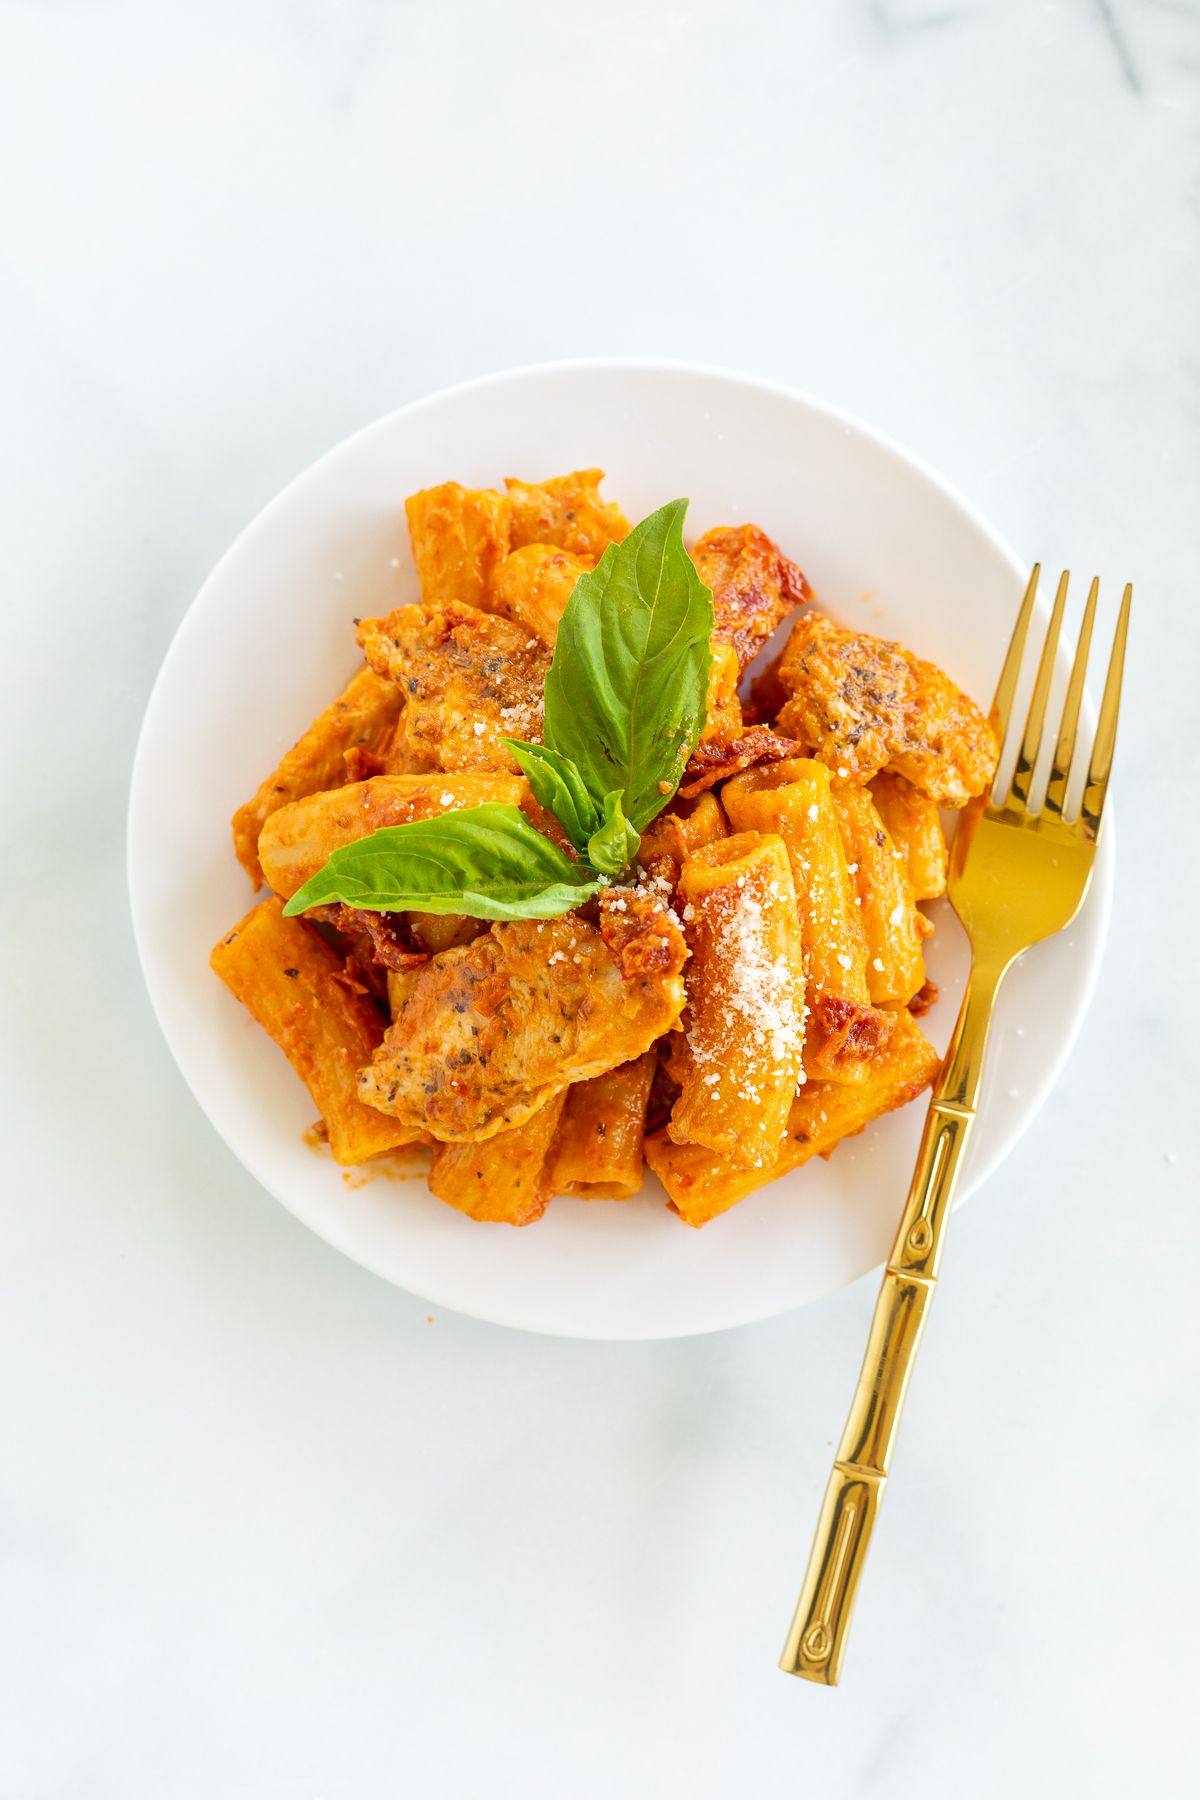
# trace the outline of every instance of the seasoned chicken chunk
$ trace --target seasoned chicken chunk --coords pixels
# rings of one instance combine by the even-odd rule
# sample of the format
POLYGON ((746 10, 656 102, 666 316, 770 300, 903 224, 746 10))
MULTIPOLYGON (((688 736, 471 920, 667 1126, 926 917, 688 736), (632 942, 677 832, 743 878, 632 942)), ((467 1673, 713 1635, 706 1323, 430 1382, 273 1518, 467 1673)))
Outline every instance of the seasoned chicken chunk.
POLYGON ((758 526, 748 524, 713 528, 702 536, 693 547, 692 558, 703 582, 712 590, 715 616, 714 638, 733 644, 741 669, 745 668, 791 610, 809 599, 811 591, 801 571, 758 526))
POLYGON ((544 679, 551 659, 549 648, 519 625, 464 604, 422 605, 401 607, 383 618, 360 620, 357 635, 371 669, 390 676, 405 692, 406 702, 400 724, 409 751, 432 757, 439 768, 450 771, 517 772, 517 764, 501 740, 506 737, 541 742, 544 679))
POLYGON ((412 494, 405 503, 410 538, 422 599, 431 604, 458 602, 487 609, 493 573, 509 550, 509 501, 497 489, 467 490, 454 481, 412 494))
POLYGON ((510 542, 513 550, 532 544, 551 545, 597 561, 609 543, 620 542, 629 534, 630 525, 618 505, 602 500, 598 490, 604 471, 594 467, 530 484, 510 477, 505 483, 510 503, 510 542))
POLYGON ((402 1005, 373 1060, 359 1075, 358 1097, 370 1106, 443 1142, 478 1142, 522 1124, 570 1083, 587 1080, 642 1053, 680 1018, 684 997, 681 972, 687 951, 675 917, 654 900, 605 890, 600 929, 576 914, 553 920, 500 922, 472 943, 440 954, 409 978, 402 1005))
POLYGON ((777 715, 778 730, 804 745, 808 753, 838 772, 865 783, 887 767, 936 803, 958 808, 985 789, 993 776, 997 752, 995 737, 985 715, 934 665, 920 659, 897 643, 841 629, 820 614, 808 612, 797 622, 780 664, 779 677, 790 697, 777 715))
POLYGON ((498 568, 493 585, 492 609, 522 626, 551 647, 555 644, 559 622, 580 575, 594 567, 594 560, 551 545, 538 543, 526 545, 512 552, 498 568))

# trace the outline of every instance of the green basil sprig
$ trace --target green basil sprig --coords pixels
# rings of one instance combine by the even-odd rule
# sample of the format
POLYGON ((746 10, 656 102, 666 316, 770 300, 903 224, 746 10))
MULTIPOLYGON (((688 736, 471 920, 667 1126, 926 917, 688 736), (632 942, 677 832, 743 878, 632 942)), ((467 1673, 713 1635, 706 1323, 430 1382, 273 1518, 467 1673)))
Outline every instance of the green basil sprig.
POLYGON ((622 796, 619 790, 612 790, 605 797, 600 824, 589 838, 585 855, 587 863, 598 871, 613 877, 619 876, 634 862, 640 843, 640 835, 629 823, 624 814, 622 796))
POLYGON ((536 745, 512 739, 504 739, 526 777, 538 802, 555 815, 575 849, 582 854, 586 852, 590 838, 601 824, 601 810, 591 796, 575 763, 544 745, 536 745))
POLYGON ((460 914, 487 919, 548 918, 558 916, 595 896, 600 885, 593 871, 573 860, 534 827, 514 805, 487 803, 441 816, 380 829, 333 852, 327 862, 285 905, 288 916, 317 905, 339 901, 359 909, 460 914))
POLYGON ((619 790, 628 822, 639 833, 673 797, 704 724, 711 657, 712 597, 684 547, 682 529, 687 500, 676 500, 650 515, 620 544, 608 545, 596 569, 578 578, 559 624, 554 657, 545 682, 545 744, 560 759, 570 759, 597 805, 613 789, 619 790))
POLYGON ((679 499, 651 514, 620 544, 608 545, 596 569, 579 577, 559 624, 555 653, 545 683, 545 742, 540 745, 505 739, 539 802, 556 816, 579 859, 575 863, 533 827, 516 807, 491 803, 375 832, 334 852, 324 867, 287 902, 287 915, 335 901, 368 910, 458 913, 485 919, 550 918, 574 909, 599 891, 600 877, 619 878, 636 858, 641 831, 672 799, 704 724, 711 657, 712 597, 683 546, 682 528, 687 502, 679 499))

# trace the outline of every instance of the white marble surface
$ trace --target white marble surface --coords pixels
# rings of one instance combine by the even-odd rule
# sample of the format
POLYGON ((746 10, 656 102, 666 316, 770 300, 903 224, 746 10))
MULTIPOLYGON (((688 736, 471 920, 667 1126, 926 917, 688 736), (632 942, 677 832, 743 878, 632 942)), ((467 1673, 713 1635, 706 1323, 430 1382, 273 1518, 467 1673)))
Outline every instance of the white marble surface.
POLYGON ((3 1107, 7 1155, 0 1268, 0 1792, 5 1800, 374 1800, 374 1796, 836 1796, 1182 1795, 1196 1791, 1197 1372, 1195 805, 1171 789, 1196 777, 1200 9, 1163 0, 607 5, 168 3, 9 4, 0 9, 0 349, 5 813, 3 1107), (355 427, 412 396, 497 365, 591 351, 658 353, 743 367, 811 389, 893 431, 960 484, 1024 552, 1140 584, 1121 763, 1122 844, 1111 952, 1079 1050, 1019 1154, 958 1220, 840 1690, 787 1682, 774 1666, 863 1339, 873 1282, 762 1328, 654 1348, 537 1341, 440 1314, 338 1259, 257 1189, 207 1128, 168 1059, 142 991, 128 927, 121 852, 126 781, 139 715, 160 657, 194 589, 234 533, 289 476, 355 427))

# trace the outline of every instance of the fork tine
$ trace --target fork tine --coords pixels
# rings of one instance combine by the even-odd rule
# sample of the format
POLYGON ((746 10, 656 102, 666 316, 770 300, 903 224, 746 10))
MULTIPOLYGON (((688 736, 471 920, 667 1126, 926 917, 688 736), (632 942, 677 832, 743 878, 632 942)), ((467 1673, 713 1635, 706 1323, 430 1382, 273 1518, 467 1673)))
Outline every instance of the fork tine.
POLYGON ((1046 633, 1022 742, 1011 783, 1008 803, 1027 808, 1032 780, 1039 754, 1047 704, 1054 671, 1058 643, 1069 583, 1069 571, 1064 570, 1060 578, 1049 625, 1046 633))
POLYGON ((1114 755, 1132 591, 1132 585, 1127 583, 1121 602, 1088 775, 1081 808, 1081 821, 1094 835, 1098 833, 1114 755))
POLYGON ((1047 810, 1061 817, 1064 812, 1089 657, 1099 586, 1098 578, 1092 579, 1079 632, 1076 654, 1071 673, 1044 803, 1047 810))
POLYGON ((1040 576, 1040 563, 1035 561, 1024 595, 1013 630, 991 709, 991 721, 1001 753, 1008 730, 1012 705, 1019 679, 1028 628, 1035 602, 1040 576))

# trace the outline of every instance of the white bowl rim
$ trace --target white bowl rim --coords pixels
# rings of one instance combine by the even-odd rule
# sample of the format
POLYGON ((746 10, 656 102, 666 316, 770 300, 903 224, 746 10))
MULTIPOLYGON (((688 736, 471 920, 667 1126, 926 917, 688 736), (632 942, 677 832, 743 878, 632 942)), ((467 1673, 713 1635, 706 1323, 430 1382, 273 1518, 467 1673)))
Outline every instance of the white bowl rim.
MULTIPOLYGON (((247 543, 269 528, 277 511, 283 510, 294 490, 351 447, 390 429, 399 416, 411 417, 446 400, 528 379, 618 370, 693 377, 792 401, 863 439, 920 476, 965 516, 1023 583, 1028 567, 975 504, 919 454, 850 411, 792 385, 727 367, 669 358, 617 354, 545 360, 509 366, 422 394, 360 427, 300 470, 248 521, 217 561, 186 608, 171 637, 148 696, 132 759, 126 833, 126 873, 134 938, 143 977, 155 1017, 188 1090, 223 1143, 226 1134, 188 1076, 185 1055, 167 1018, 167 1009, 147 947, 135 862, 139 798, 157 706, 203 607, 204 598, 247 543)), ((1096 985, 1111 922, 1115 856, 1115 808, 1111 794, 1106 805, 1105 828, 1086 903, 1093 917, 1095 950, 1081 977, 1038 1091, 1013 1135, 963 1172, 955 1210, 989 1180, 1037 1118, 1076 1043, 1096 985)), ((666 1331, 652 1338, 641 1331, 614 1333, 574 1332, 504 1316, 502 1310, 470 1311, 483 1322, 543 1335, 601 1341, 657 1342, 759 1323, 820 1299, 824 1295, 790 1306, 755 1309, 713 1326, 666 1331)), ((339 1244, 315 1222, 294 1212, 257 1159, 227 1145, 263 1188, 323 1241, 392 1286, 404 1285, 375 1258, 339 1244)), ((452 1311, 462 1311, 453 1298, 423 1287, 419 1298, 452 1311)), ((1039 598, 1039 612, 1046 618, 1049 610, 1039 598)))

